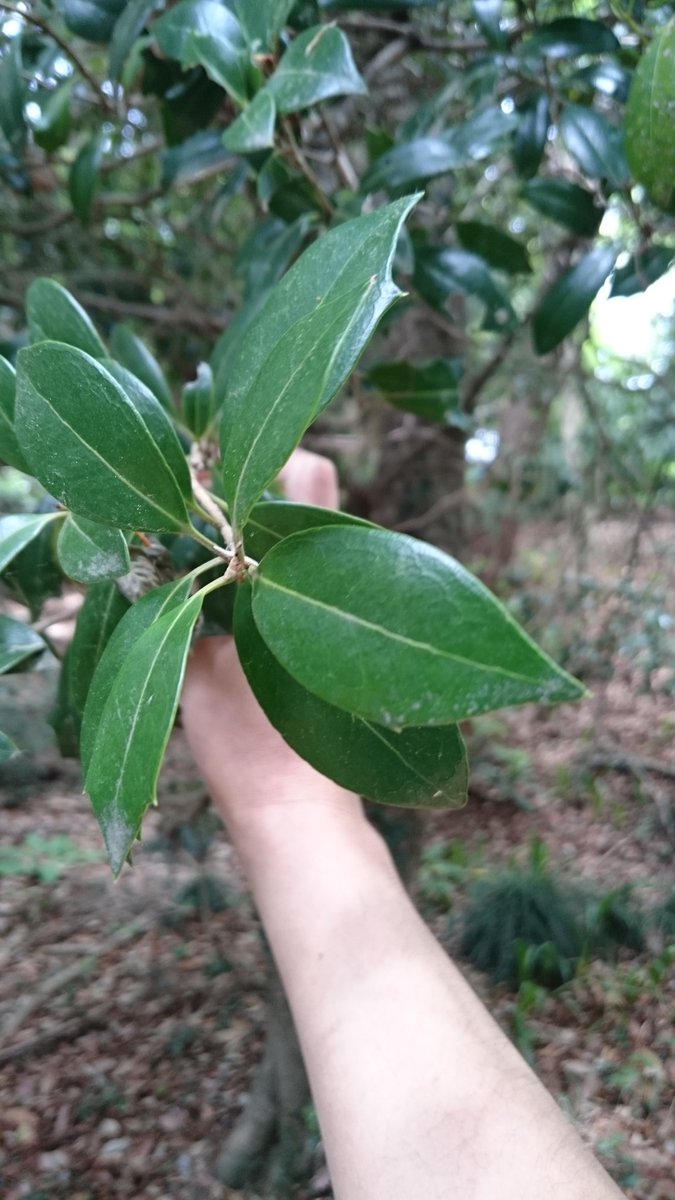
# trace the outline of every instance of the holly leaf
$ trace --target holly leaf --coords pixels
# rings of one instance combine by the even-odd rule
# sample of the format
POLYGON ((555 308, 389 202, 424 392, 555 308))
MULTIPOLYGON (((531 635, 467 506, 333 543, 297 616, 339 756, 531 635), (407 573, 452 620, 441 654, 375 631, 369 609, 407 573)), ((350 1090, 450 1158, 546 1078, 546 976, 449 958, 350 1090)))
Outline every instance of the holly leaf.
POLYGON ((542 355, 550 352, 569 334, 587 313, 591 304, 613 268, 619 253, 618 247, 611 245, 603 245, 595 247, 573 267, 565 272, 553 285, 546 294, 533 315, 532 330, 535 349, 538 354, 542 355))
POLYGON ((44 528, 55 520, 64 517, 64 513, 54 512, 39 514, 11 514, 0 518, 0 574, 4 571, 8 564, 30 544, 44 528))
POLYGON ((161 367, 145 343, 124 325, 118 324, 114 328, 111 340, 111 348, 114 358, 149 389, 164 408, 170 411, 173 403, 170 389, 161 367))
POLYGON ((110 691, 93 745, 85 785, 101 827, 114 876, 119 875, 138 834, 144 813, 155 800, 158 774, 176 714, 193 629, 202 605, 202 594, 198 593, 180 607, 159 617, 136 642, 133 653, 126 659, 110 691))
POLYGON ((465 425, 466 419, 460 410, 459 382, 463 372, 463 364, 460 360, 440 358, 421 365, 399 360, 392 362, 375 364, 366 374, 366 379, 381 391, 389 403, 404 411, 412 412, 428 420, 439 421, 448 425, 465 425))
POLYGON ((475 296, 485 308, 482 329, 493 332, 507 332, 516 327, 518 320, 507 292, 496 282, 483 258, 466 250, 421 246, 416 249, 415 260, 414 282, 421 295, 435 307, 443 307, 451 293, 461 293, 475 296))
POLYGON ((371 523, 338 510, 280 500, 262 501, 253 508, 245 529, 245 542, 247 553, 258 560, 262 559, 266 553, 285 538, 297 532, 332 525, 354 525, 365 528, 375 528, 371 523))
POLYGON ((496 226, 476 221, 461 221, 456 224, 457 235, 464 248, 480 256, 492 267, 511 273, 531 273, 532 268, 527 251, 523 245, 496 226))
POLYGON ((7 360, 0 356, 0 461, 26 473, 30 473, 30 469, 22 453, 17 440, 14 426, 15 418, 15 401, 16 379, 15 370, 7 360))
POLYGON ((20 621, 15 620, 0 613, 0 674, 6 673, 46 649, 46 644, 43 640, 31 627, 20 621))
POLYGON ((574 232, 586 237, 594 237, 598 230, 605 210, 597 205, 592 194, 580 186, 566 180, 534 179, 528 182, 523 189, 523 198, 541 213, 574 232))
POLYGON ((43 277, 36 280, 30 285, 26 294, 26 316, 32 343, 37 343, 47 340, 59 342, 75 347, 98 359, 106 357, 107 350, 87 313, 73 296, 54 279, 43 277))
POLYGON ((80 718, 84 711, 91 683, 99 661, 114 630, 129 608, 129 603, 113 581, 100 581, 89 587, 79 614, 70 648, 69 681, 71 700, 80 718))
POLYGON ((201 65, 210 77, 241 103, 245 103, 248 97, 249 58, 247 42, 239 21, 227 6, 212 0, 181 0, 153 23, 153 34, 162 53, 179 61, 185 69, 201 65))
POLYGON ((248 328, 230 365, 221 417, 224 493, 234 525, 241 531, 255 501, 277 475, 306 429, 333 398, 355 365, 383 313, 401 293, 392 280, 391 267, 400 227, 418 197, 408 197, 376 212, 339 225, 310 246, 276 286, 255 321, 248 328))
POLYGON ((253 614, 257 626, 270 651, 297 682, 328 703, 392 729, 454 722, 492 709, 535 701, 549 703, 579 698, 585 690, 538 649, 490 592, 456 561, 425 543, 380 529, 332 527, 294 534, 269 551, 253 575, 253 614))
POLYGON ((239 657, 251 688, 268 718, 294 750, 319 771, 341 785, 371 800, 389 804, 420 807, 456 807, 466 802, 468 767, 465 748, 457 726, 451 725, 438 728, 414 728, 398 733, 324 702, 301 686, 276 660, 261 637, 252 615, 250 586, 237 589, 234 623, 235 640, 239 657))
POLYGON ((610 123, 606 117, 592 109, 577 105, 569 104, 564 106, 560 124, 561 136, 569 152, 576 160, 582 171, 590 178, 605 179, 614 190, 621 187, 628 181, 629 173, 624 147, 623 131, 610 123))
POLYGON ((71 579, 84 583, 92 583, 100 580, 115 579, 129 572, 131 566, 127 542, 121 530, 101 525, 75 514, 68 514, 58 536, 56 550, 57 556, 65 574, 71 579))
POLYGON ((323 100, 342 95, 366 94, 368 88, 355 65, 349 43, 344 33, 334 25, 318 25, 310 28, 297 36, 286 51, 265 89, 274 101, 277 111, 284 114, 299 111, 323 100))
POLYGON ((645 290, 660 278, 668 271, 675 256, 675 248, 653 243, 631 256, 626 264, 614 272, 610 297, 623 296, 630 296, 645 290))
POLYGON ((229 152, 242 155, 253 153, 273 147, 276 116, 276 106, 273 97, 267 89, 262 89, 223 134, 222 143, 229 152))
POLYGON ((654 203, 665 212, 675 214, 675 138, 672 133, 675 116, 675 20, 671 21, 658 32, 640 60, 634 75, 627 104, 625 122, 626 148, 629 163, 636 180, 645 187, 654 203))
MULTIPOLYGON (((143 418, 125 392, 102 365, 79 350, 58 343, 44 342, 19 352, 16 401, 16 429, 19 445, 37 479, 70 510, 97 522, 125 529, 176 531, 189 524, 185 500, 171 468, 143 418)), ((151 397, 159 413, 166 419, 160 405, 151 397)))

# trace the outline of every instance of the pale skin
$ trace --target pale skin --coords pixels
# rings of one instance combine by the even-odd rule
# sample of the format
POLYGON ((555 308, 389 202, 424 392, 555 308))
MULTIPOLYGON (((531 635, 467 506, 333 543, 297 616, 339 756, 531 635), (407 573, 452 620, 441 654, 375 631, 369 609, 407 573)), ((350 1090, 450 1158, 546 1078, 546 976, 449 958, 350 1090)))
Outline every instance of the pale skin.
MULTIPOLYGON (((250 691, 230 638, 209 638, 198 643, 190 659, 183 696, 183 722, 194 756, 243 862, 292 1009, 323 1136, 336 1200, 616 1200, 620 1193, 422 922, 401 884, 384 843, 365 818, 359 798, 320 775, 290 749, 267 720, 250 691)), ((336 507, 337 485, 332 464, 305 451, 296 453, 281 477, 288 498, 336 507)))

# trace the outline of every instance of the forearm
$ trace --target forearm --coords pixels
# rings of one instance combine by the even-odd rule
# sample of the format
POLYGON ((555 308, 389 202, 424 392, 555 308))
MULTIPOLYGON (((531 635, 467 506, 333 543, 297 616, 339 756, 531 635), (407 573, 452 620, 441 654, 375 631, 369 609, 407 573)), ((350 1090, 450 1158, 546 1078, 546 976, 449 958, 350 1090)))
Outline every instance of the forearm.
POLYGON ((291 1004, 309 1074, 338 1200, 444 1200, 499 1196, 501 1200, 541 1200, 541 1196, 571 1200, 606 1200, 619 1194, 582 1145, 547 1093, 496 1025, 423 924, 401 886, 384 845, 351 801, 317 805, 310 796, 291 807, 271 807, 235 834, 291 1004))

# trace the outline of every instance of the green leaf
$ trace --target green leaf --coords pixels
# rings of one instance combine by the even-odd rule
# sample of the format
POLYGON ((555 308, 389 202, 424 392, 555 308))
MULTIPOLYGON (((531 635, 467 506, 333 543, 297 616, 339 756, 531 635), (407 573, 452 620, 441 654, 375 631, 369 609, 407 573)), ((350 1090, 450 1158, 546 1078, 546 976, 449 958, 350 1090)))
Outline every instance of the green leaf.
POLYGON ((623 131, 609 122, 606 117, 592 109, 577 105, 568 104, 564 106, 560 124, 560 131, 567 149, 576 160, 582 171, 591 178, 606 179, 613 189, 620 188, 628 181, 629 175, 624 146, 623 131))
POLYGON ((15 370, 7 360, 0 356, 0 461, 26 473, 30 473, 30 469, 22 453, 17 440, 14 427, 15 413, 15 401, 16 379, 15 370))
POLYGON ((532 269, 527 251, 523 245, 502 230, 493 225, 476 221, 466 221, 456 223, 456 230, 460 241, 465 248, 482 257, 492 267, 511 273, 530 273, 532 269))
POLYGON ((153 23, 153 34, 162 52, 170 58, 177 59, 186 69, 201 64, 210 77, 242 104, 248 99, 248 79, 249 73, 248 48, 240 23, 231 11, 216 0, 181 0, 153 23))
POLYGON ((128 602, 113 581, 99 581, 88 589, 79 613, 71 646, 71 686, 73 701, 81 717, 84 711, 91 683, 102 655, 113 632, 130 607, 128 602))
POLYGON ((597 233, 605 210, 596 204, 592 194, 578 185, 565 180, 533 179, 526 184, 522 193, 524 199, 541 213, 574 232, 586 237, 592 237, 597 233))
POLYGON ((593 248, 573 267, 563 273, 546 294, 534 314, 532 322, 533 339, 536 352, 541 355, 550 352, 571 332, 588 311, 592 302, 609 275, 616 261, 619 251, 615 245, 601 245, 593 248))
POLYGON ((4 614, 0 614, 0 674, 4 674, 47 648, 42 638, 31 628, 22 622, 10 618, 4 614))
POLYGON ((10 147, 17 153, 23 153, 27 140, 27 129, 24 113, 24 85, 22 79, 22 59, 20 38, 15 37, 10 43, 0 61, 0 127, 10 147))
MULTIPOLYGON (((16 429, 20 447, 38 480, 68 508, 91 520, 121 528, 172 532, 188 524, 185 500, 172 470, 134 404, 103 366, 81 351, 58 343, 44 342, 19 352, 16 403, 16 429)), ((164 412, 154 399, 159 414, 164 412)))
POLYGON ((673 131, 675 120, 675 20, 671 20, 655 37, 641 58, 633 78, 626 111, 625 128, 628 160, 635 179, 645 187, 654 203, 665 212, 675 214, 675 138, 673 131))
POLYGON ((0 731, 0 764, 6 762, 16 754, 18 753, 16 745, 4 733, 0 731))
POLYGON ((272 49, 278 35, 284 27, 296 0, 258 0, 254 5, 248 0, 233 0, 232 5, 250 43, 254 45, 257 41, 263 48, 272 49))
POLYGON ((114 27, 128 0, 56 0, 56 7, 63 17, 71 32, 89 41, 101 43, 108 43, 113 34, 114 27))
POLYGON ((41 514, 12 514, 0 518, 0 574, 4 571, 7 565, 48 525, 58 518, 63 518, 64 513, 50 512, 41 514))
POLYGON ((176 713, 193 629, 201 608, 203 596, 198 593, 183 605, 157 619, 137 642, 116 678, 104 709, 88 767, 85 786, 102 829, 110 863, 115 876, 119 875, 138 833, 144 813, 156 797, 157 778, 176 713))
POLYGON ((333 527, 296 533, 268 553, 253 575, 253 611, 256 625, 272 653, 300 684, 329 703, 391 728, 445 724, 493 709, 533 701, 551 703, 580 697, 584 689, 539 650, 483 585, 454 560, 427 544, 380 529, 333 527))
POLYGON ((100 525, 75 514, 69 514, 60 530, 57 542, 57 555, 65 574, 71 579, 84 583, 92 583, 99 580, 114 579, 126 574, 130 569, 130 556, 124 535, 121 530, 100 525))
POLYGON ((362 182, 362 191, 376 191, 382 188, 397 189, 442 175, 456 168, 466 166, 490 156, 501 147, 516 123, 515 116, 503 113, 499 107, 490 107, 439 135, 419 137, 385 152, 368 170, 362 182))
POLYGON ((224 147, 232 153, 244 155, 273 147, 276 116, 276 107, 273 98, 266 89, 262 89, 225 132, 222 139, 224 147))
POLYGON ((72 78, 44 97, 40 97, 41 114, 33 123, 33 136, 36 143, 42 148, 49 152, 53 152, 65 143, 70 135, 71 125, 71 114, 70 105, 73 82, 72 78))
POLYGON ((137 376, 114 360, 105 360, 102 365, 122 388, 127 398, 143 421, 157 450, 172 473, 177 485, 186 501, 190 502, 192 498, 192 486, 189 468, 185 454, 170 418, 153 393, 137 376))
POLYGON ((271 549, 286 537, 304 530, 332 525, 355 525, 365 528, 374 528, 371 523, 337 510, 285 501, 261 501, 253 509, 245 529, 245 540, 246 550, 249 555, 259 560, 271 549))
POLYGON ((88 314, 69 292, 53 279, 43 277, 37 279, 29 286, 26 296, 26 315, 32 342, 57 341, 77 348, 96 358, 106 358, 107 351, 88 314))
POLYGON ((68 181, 68 189, 72 205, 75 212, 82 224, 88 224, 95 193, 99 182, 99 169, 102 156, 103 140, 101 134, 96 134, 83 145, 76 157, 70 170, 68 181))
POLYGON ((188 576, 155 589, 144 596, 124 612, 111 633, 100 655, 87 692, 81 731, 81 757, 84 773, 87 771, 105 707, 116 679, 128 658, 135 654, 135 647, 140 638, 152 624, 162 616, 185 603, 189 597, 193 581, 188 576))
POLYGON ((498 49, 504 48, 508 43, 501 26, 501 21, 503 13, 503 5, 502 0, 473 0, 472 7, 475 20, 488 41, 498 49))
POLYGON ((309 425, 329 403, 350 374, 382 315, 400 294, 391 277, 391 265, 400 228, 417 197, 408 197, 376 212, 345 223, 329 231, 307 249, 272 292, 256 321, 249 328, 230 367, 221 423, 224 492, 234 525, 241 530, 255 501, 276 476, 309 425))
POLYGON ((183 389, 182 400, 182 414, 185 425, 198 440, 206 433, 214 415, 213 375, 210 366, 206 363, 200 363, 197 368, 197 375, 195 380, 185 385, 183 389))
POLYGON ((32 619, 37 619, 46 600, 61 593, 63 581, 63 576, 55 552, 55 528, 51 521, 38 530, 29 542, 12 560, 5 568, 3 578, 6 585, 10 588, 20 601, 29 607, 32 619))
POLYGON ((172 399, 171 392, 161 367, 145 343, 124 325, 115 325, 111 340, 111 347, 113 355, 123 367, 129 371, 149 389, 164 408, 170 411, 172 407, 172 399))
POLYGON ((449 295, 457 292, 475 296, 482 302, 485 312, 482 328, 492 332, 504 332, 512 330, 517 324, 517 317, 507 293, 493 278, 484 259, 465 250, 455 249, 441 249, 425 246, 416 248, 414 280, 416 287, 424 298, 435 307, 443 307, 449 295))
POLYGON ((466 420, 460 410, 460 399, 458 387, 463 371, 461 360, 440 358, 423 365, 400 361, 378 364, 370 368, 366 374, 366 379, 380 390, 391 404, 400 409, 414 413, 426 419, 450 425, 461 424, 466 420))
POLYGON ((203 131, 188 138, 179 145, 171 148, 162 155, 162 186, 166 188, 173 185, 194 182, 204 173, 211 173, 217 167, 231 167, 234 161, 229 151, 224 150, 221 133, 217 131, 203 131))
POLYGON ((122 9, 113 28, 109 52, 109 65, 110 77, 114 82, 119 83, 125 63, 135 43, 141 34, 153 12, 162 4, 162 0, 127 0, 122 9))
POLYGON ((553 59, 572 57, 583 55, 613 54, 622 50, 620 44, 615 36, 607 26, 598 21, 580 17, 564 17, 552 21, 540 27, 522 46, 523 56, 542 55, 553 59))
POLYGON ((519 175, 527 179, 535 176, 544 157, 551 120, 549 99, 546 93, 539 91, 530 94, 517 109, 517 124, 512 147, 512 157, 519 175))
POLYGON ((624 266, 616 270, 613 279, 610 297, 634 295, 645 290, 667 272, 675 256, 675 248, 653 244, 632 256, 624 266))
POLYGON ((456 807, 466 802, 468 771, 465 747, 456 725, 437 728, 414 728, 398 733, 329 704, 310 693, 288 674, 269 651, 254 622, 251 605, 251 587, 237 588, 234 624, 235 639, 239 657, 251 688, 268 718, 292 748, 321 773, 370 800, 405 806, 456 807))
POLYGON ((331 25, 318 25, 306 30, 297 36, 286 51, 265 89, 272 96, 280 113, 296 112, 331 97, 367 93, 367 86, 356 68, 348 40, 342 31, 331 25))

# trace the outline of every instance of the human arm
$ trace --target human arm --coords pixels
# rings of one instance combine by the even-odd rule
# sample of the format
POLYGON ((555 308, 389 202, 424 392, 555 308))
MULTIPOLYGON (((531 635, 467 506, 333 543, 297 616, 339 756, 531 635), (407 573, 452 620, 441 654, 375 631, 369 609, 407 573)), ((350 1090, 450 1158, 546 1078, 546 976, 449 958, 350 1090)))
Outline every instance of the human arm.
MULTIPOLYGON (((197 645, 188 670, 183 703, 184 724, 198 763, 241 856, 290 1001, 315 1100, 337 1200, 535 1200, 607 1200, 620 1194, 587 1151, 538 1080, 506 1039, 416 913, 397 876, 384 843, 364 817, 359 799, 326 779, 297 757, 268 723, 248 687, 230 639, 207 639, 197 645)), ((313 478, 314 465, 305 457, 302 483, 292 479, 288 489, 296 498, 332 504, 328 477, 313 478)))

